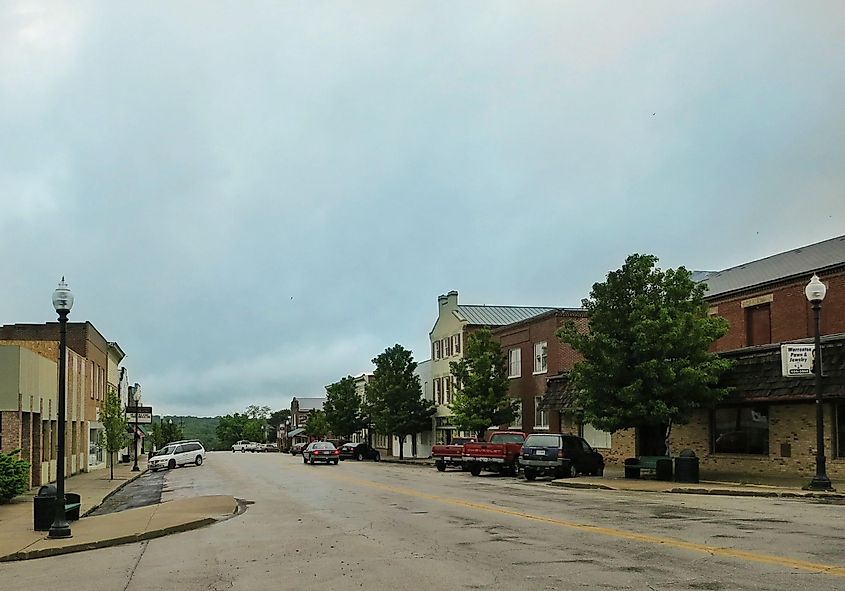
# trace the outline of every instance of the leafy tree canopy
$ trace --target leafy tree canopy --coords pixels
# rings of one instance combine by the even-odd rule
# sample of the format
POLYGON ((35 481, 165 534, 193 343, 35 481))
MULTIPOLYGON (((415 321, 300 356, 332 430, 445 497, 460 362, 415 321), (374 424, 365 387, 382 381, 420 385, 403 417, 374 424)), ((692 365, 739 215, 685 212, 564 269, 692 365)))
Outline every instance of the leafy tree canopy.
POLYGON ((326 387, 326 398, 323 408, 330 430, 334 434, 349 437, 354 433, 366 426, 366 423, 362 417, 361 408, 361 399, 355 387, 354 378, 348 376, 326 387))
POLYGON ((284 409, 273 412, 267 420, 268 424, 272 426, 275 430, 286 422, 290 417, 290 409, 284 409))
POLYGON ((331 432, 324 411, 316 410, 311 412, 305 426, 305 434, 316 439, 323 439, 331 432))
POLYGON ((518 402, 508 396, 509 382, 507 375, 506 358, 502 351, 499 343, 492 338, 492 334, 489 330, 483 329, 471 333, 467 339, 463 358, 459 361, 450 363, 451 372, 457 381, 454 395, 450 407, 453 413, 453 422, 457 429, 476 432, 480 439, 486 431, 489 427, 510 423, 518 414, 518 402))
POLYGON ((129 442, 128 425, 125 410, 121 402, 119 392, 110 388, 102 407, 100 417, 103 429, 100 433, 100 445, 107 451, 110 470, 110 479, 114 478, 114 455, 129 442))
POLYGON ((589 314, 589 332, 579 332, 571 322, 558 333, 562 341, 569 344, 585 358, 571 371, 571 378, 578 391, 576 403, 583 409, 585 421, 607 431, 646 425, 685 423, 695 409, 712 405, 727 393, 716 386, 720 375, 730 367, 730 362, 709 352, 710 345, 727 331, 729 325, 722 317, 708 315, 708 306, 704 300, 705 286, 692 280, 691 273, 684 268, 662 270, 657 267, 658 258, 651 255, 632 254, 620 269, 609 273, 605 282, 594 284, 589 298, 582 301, 589 314))
POLYGON ((369 417, 377 432, 389 435, 396 435, 400 440, 400 459, 405 437, 429 429, 435 409, 433 403, 422 398, 422 390, 419 378, 415 373, 417 365, 411 352, 397 343, 373 359, 375 366, 373 378, 366 388, 366 405, 365 414, 369 417))

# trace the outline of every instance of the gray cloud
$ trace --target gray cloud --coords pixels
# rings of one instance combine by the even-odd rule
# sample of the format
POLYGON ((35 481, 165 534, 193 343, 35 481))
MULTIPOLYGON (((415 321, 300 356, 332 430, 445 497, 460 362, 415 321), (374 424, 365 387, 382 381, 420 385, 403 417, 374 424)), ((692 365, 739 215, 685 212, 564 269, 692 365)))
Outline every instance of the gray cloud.
POLYGON ((50 294, 59 275, 66 274, 77 296, 74 319, 88 319, 128 352, 127 365, 150 399, 165 412, 208 414, 238 410, 254 400, 281 407, 294 393, 318 394, 326 383, 362 370, 385 347, 400 341, 425 359, 438 294, 456 288, 466 303, 577 305, 592 284, 632 252, 654 252, 665 265, 718 269, 841 233, 845 210, 845 125, 840 104, 845 87, 843 10, 838 4, 714 3, 698 6, 656 2, 647 5, 468 2, 363 2, 353 12, 341 3, 155 4, 6 2, 0 10, 0 245, 3 251, 0 322, 51 321, 50 294))

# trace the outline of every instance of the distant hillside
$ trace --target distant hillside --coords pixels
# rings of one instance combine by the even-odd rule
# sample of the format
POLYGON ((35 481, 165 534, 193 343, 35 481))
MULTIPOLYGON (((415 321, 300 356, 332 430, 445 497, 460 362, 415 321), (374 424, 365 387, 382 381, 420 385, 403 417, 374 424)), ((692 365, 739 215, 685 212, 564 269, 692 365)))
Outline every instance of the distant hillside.
POLYGON ((154 417, 154 422, 158 422, 161 418, 165 421, 172 420, 174 424, 181 425, 183 435, 185 439, 197 439, 201 442, 207 450, 220 450, 220 445, 216 433, 216 428, 218 424, 220 417, 167 416, 163 417, 154 417))

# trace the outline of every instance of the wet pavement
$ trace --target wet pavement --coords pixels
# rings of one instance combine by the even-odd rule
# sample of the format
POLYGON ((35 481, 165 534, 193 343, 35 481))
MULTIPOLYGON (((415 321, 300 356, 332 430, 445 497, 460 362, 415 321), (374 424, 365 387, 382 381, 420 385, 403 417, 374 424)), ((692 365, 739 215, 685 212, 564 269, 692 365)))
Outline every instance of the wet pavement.
POLYGON ((157 504, 161 502, 161 497, 167 471, 159 471, 157 472, 147 472, 125 486, 107 498, 93 511, 87 514, 93 516, 104 515, 129 509, 157 504))

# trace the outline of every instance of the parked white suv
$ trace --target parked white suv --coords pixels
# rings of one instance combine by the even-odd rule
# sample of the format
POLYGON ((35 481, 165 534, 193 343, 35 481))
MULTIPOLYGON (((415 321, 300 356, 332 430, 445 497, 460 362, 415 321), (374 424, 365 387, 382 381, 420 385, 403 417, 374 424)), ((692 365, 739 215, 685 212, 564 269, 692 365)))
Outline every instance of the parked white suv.
POLYGON ((149 458, 148 465, 149 469, 154 472, 160 469, 171 469, 193 463, 198 466, 202 465, 206 453, 204 448, 200 442, 196 441, 173 443, 167 445, 149 458))

